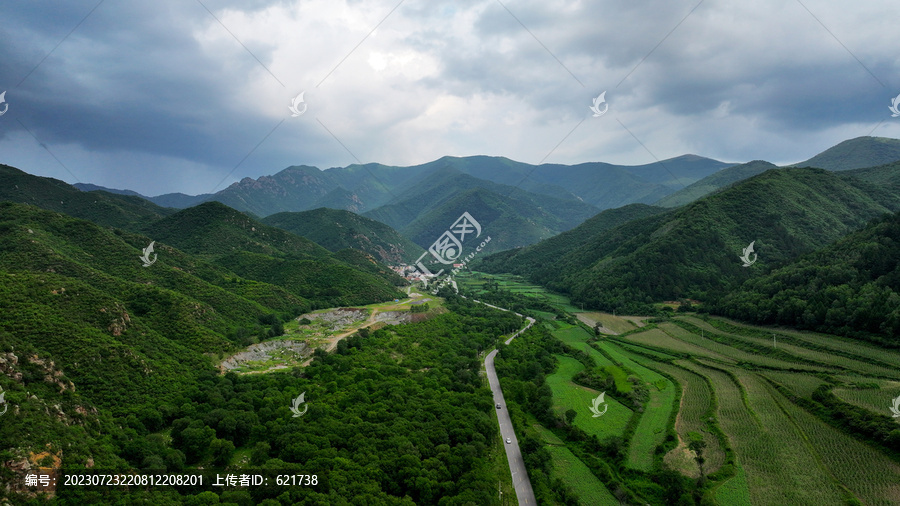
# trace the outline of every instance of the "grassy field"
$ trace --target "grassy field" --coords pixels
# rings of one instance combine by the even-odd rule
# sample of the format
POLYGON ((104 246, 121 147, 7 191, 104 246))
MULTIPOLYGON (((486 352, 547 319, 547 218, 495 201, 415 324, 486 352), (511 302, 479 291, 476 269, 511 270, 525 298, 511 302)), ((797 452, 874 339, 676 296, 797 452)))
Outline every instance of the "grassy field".
POLYGON ((802 341, 796 341, 788 336, 782 336, 782 341, 778 343, 777 332, 760 336, 748 335, 744 333, 724 332, 697 318, 689 317, 680 317, 680 319, 704 329, 708 333, 737 340, 748 344, 778 351, 795 357, 799 359, 810 361, 817 363, 879 376, 896 377, 900 375, 900 371, 864 360, 856 359, 831 353, 826 350, 811 349, 807 347, 810 343, 802 341), (775 336, 775 340, 770 336, 775 336))
POLYGON ((733 360, 721 354, 712 352, 700 346, 694 345, 677 338, 677 336, 688 332, 672 324, 664 323, 659 326, 659 328, 631 334, 623 338, 624 340, 638 344, 667 350, 677 354, 688 354, 692 356, 704 356, 728 362, 734 362, 733 360))
POLYGON ((602 342, 598 345, 624 367, 636 374, 639 379, 648 387, 650 397, 630 443, 627 464, 632 468, 647 471, 652 467, 655 448, 664 441, 668 422, 674 406, 676 394, 674 384, 669 380, 644 365, 657 364, 641 356, 632 354, 620 348, 611 342, 602 342))
POLYGON ((721 484, 716 490, 714 496, 717 503, 722 505, 733 506, 751 506, 749 496, 747 480, 745 471, 739 467, 734 477, 721 484))
POLYGON ((618 506, 619 502, 606 487, 577 456, 575 456, 555 434, 532 419, 529 419, 529 427, 537 433, 551 456, 553 467, 551 478, 559 479, 574 490, 579 497, 579 505, 618 506))
POLYGON ((533 284, 525 280, 520 276, 508 274, 490 274, 474 271, 469 271, 458 274, 455 278, 460 289, 473 291, 477 294, 484 291, 483 286, 488 281, 496 281, 499 287, 504 290, 534 298, 548 303, 564 311, 572 313, 580 312, 581 308, 572 305, 569 298, 563 295, 551 292, 539 285, 533 284))
POLYGON ((793 392, 796 395, 806 398, 811 397, 813 391, 821 385, 825 383, 824 380, 812 375, 793 372, 766 371, 761 373, 765 378, 769 379, 793 392))
POLYGON ((621 334, 638 328, 633 322, 627 319, 610 314, 601 312, 585 312, 577 314, 579 318, 591 327, 598 323, 607 329, 611 330, 614 334, 621 334))
POLYGON ((562 417, 568 409, 574 409, 577 413, 574 424, 589 434, 596 434, 601 440, 609 436, 621 436, 632 413, 630 409, 617 401, 607 393, 605 397, 608 408, 604 415, 595 418, 590 410, 591 403, 601 392, 572 383, 571 378, 585 367, 581 363, 570 357, 558 355, 559 365, 555 374, 547 376, 546 380, 553 393, 553 407, 555 412, 562 417))

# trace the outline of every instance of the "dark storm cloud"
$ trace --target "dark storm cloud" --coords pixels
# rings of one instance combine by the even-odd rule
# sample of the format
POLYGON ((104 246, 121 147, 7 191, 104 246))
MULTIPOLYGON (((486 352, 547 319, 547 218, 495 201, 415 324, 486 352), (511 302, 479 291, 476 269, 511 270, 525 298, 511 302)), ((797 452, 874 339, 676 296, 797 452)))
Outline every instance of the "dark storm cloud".
POLYGON ((772 0, 747 4, 687 1, 609 2, 480 0, 420 2, 354 1, 204 1, 212 15, 197 1, 145 2, 11 2, 1 6, 0 91, 6 90, 10 111, 0 119, 0 160, 31 172, 152 193, 210 191, 219 182, 274 173, 288 165, 340 166, 359 161, 412 165, 447 155, 496 154, 533 163, 550 155, 548 162, 604 161, 639 164, 653 161, 647 151, 664 158, 690 152, 732 161, 761 158, 786 163, 801 160, 844 139, 868 134, 900 137, 897 120, 891 121, 886 107, 900 91, 895 5, 885 0, 852 7, 836 1, 808 4, 811 14, 796 0, 772 0), (605 90, 611 114, 591 119, 587 106, 605 90), (303 90, 310 112, 291 119, 287 106, 303 90), (38 144, 43 142, 65 169, 38 144))

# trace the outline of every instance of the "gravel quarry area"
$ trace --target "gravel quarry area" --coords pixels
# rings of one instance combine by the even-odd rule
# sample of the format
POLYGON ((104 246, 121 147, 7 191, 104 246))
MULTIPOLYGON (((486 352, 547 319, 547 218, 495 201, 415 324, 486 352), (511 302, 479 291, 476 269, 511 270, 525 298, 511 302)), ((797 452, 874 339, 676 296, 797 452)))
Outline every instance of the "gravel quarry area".
POLYGON ((366 319, 369 315, 369 311, 365 309, 353 308, 339 308, 330 311, 317 313, 309 313, 299 316, 298 320, 305 318, 309 319, 315 324, 322 324, 329 325, 331 331, 336 331, 366 319))
POLYGON ((240 352, 225 360, 220 364, 220 368, 223 372, 240 367, 252 362, 264 362, 270 360, 273 353, 281 352, 294 355, 293 358, 299 360, 310 353, 309 346, 304 342, 292 340, 273 340, 251 345, 244 351, 240 352))
POLYGON ((376 321, 392 325, 397 324, 407 323, 411 321, 411 313, 408 311, 385 311, 376 313, 376 321))

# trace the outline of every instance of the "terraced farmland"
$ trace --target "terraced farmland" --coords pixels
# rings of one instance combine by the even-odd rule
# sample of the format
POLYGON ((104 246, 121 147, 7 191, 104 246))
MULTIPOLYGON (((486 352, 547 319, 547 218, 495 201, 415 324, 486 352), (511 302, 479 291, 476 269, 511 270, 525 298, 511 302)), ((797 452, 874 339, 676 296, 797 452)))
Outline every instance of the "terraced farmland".
POLYGON ((602 416, 595 418, 589 409, 593 401, 601 392, 575 384, 571 380, 574 375, 584 369, 583 364, 570 357, 558 355, 559 365, 556 372, 545 379, 553 392, 553 408, 562 417, 568 409, 574 409, 577 413, 574 421, 575 425, 589 434, 594 434, 601 438, 612 436, 621 436, 632 413, 630 409, 616 400, 608 392, 605 397, 608 407, 606 413, 602 416))
MULTIPOLYGON (((812 393, 825 386, 841 401, 864 408, 874 417, 889 418, 892 399, 900 395, 900 353, 841 338, 783 329, 771 330, 714 318, 682 315, 621 337, 597 339, 581 327, 557 328, 552 335, 575 349, 585 351, 619 383, 623 372, 647 387, 649 396, 635 415, 633 432, 627 433, 625 466, 642 473, 663 466, 697 479, 701 471, 686 443, 702 438, 703 473, 710 478, 704 492, 707 500, 719 504, 856 504, 877 505, 900 504, 900 460, 877 445, 888 444, 888 434, 883 441, 872 441, 811 408, 817 404, 812 393), (673 422, 680 444, 664 442, 673 409, 678 413, 673 422), (664 458, 657 449, 667 443, 664 458), (771 333, 776 333, 777 343, 772 344, 771 333)), ((560 355, 561 367, 551 378, 555 407, 581 404, 586 408, 591 396, 562 377, 576 374, 581 363, 560 355)), ((593 430, 601 439, 606 431, 593 430)))

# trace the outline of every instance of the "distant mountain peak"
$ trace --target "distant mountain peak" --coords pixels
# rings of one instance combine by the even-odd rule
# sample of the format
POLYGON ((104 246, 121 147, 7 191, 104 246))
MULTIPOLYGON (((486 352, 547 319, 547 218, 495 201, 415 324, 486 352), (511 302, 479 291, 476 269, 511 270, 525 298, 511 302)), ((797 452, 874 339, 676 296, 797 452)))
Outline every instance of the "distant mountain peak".
POLYGON ((843 141, 803 162, 792 164, 796 167, 814 167, 829 170, 838 171, 878 166, 900 161, 900 139, 866 136, 843 141))

